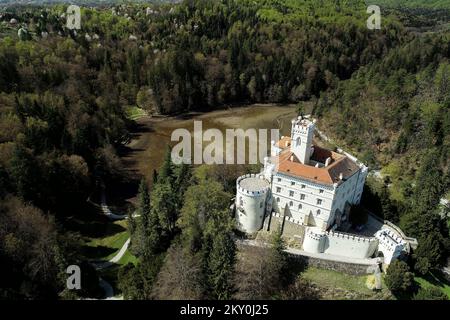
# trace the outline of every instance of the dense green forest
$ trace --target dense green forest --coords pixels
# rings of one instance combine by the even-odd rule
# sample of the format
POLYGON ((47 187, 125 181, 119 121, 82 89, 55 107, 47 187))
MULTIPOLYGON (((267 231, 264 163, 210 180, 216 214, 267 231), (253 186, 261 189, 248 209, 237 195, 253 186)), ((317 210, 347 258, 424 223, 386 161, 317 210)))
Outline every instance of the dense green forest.
POLYGON ((446 0, 381 0, 373 1, 369 0, 366 2, 376 4, 382 6, 398 7, 407 8, 420 8, 441 9, 450 9, 450 3, 446 0))
MULTIPOLYGON (((192 0, 176 5, 153 5, 151 13, 142 5, 124 5, 98 9, 82 8, 82 31, 66 29, 63 5, 43 7, 15 6, 3 8, 0 14, 0 230, 0 298, 64 298, 62 277, 68 264, 85 262, 78 234, 66 229, 69 218, 92 209, 86 201, 101 183, 127 180, 116 149, 129 139, 130 120, 126 116, 127 107, 137 106, 155 114, 179 114, 194 110, 210 110, 234 103, 310 103, 325 132, 360 156, 373 168, 382 168, 384 181, 369 181, 364 200, 375 211, 403 227, 407 233, 418 238, 420 245, 410 264, 418 272, 424 273, 443 264, 450 248, 446 223, 439 216, 439 200, 449 190, 450 128, 450 35, 446 31, 422 34, 408 32, 393 10, 384 20, 382 30, 367 30, 365 1, 226 0, 222 1, 192 0)), ((248 286, 252 274, 241 273, 243 278, 231 279, 233 268, 250 269, 268 265, 273 278, 263 279, 267 285, 259 293, 261 298, 280 297, 299 297, 309 284, 282 278, 284 263, 281 240, 275 238, 269 260, 253 266, 241 265, 230 239, 231 223, 224 212, 231 197, 234 174, 216 169, 176 167, 167 158, 149 193, 144 181, 140 188, 140 219, 131 219, 133 239, 132 251, 141 261, 137 267, 129 266, 119 274, 122 290, 127 297, 142 298, 168 297, 223 298, 252 296, 256 289, 248 286), (185 291, 176 291, 177 278, 186 281, 185 291), (278 285, 283 282, 289 290, 283 292, 278 285), (180 277, 185 271, 193 277, 180 277), (176 268, 184 263, 186 270, 176 268)))

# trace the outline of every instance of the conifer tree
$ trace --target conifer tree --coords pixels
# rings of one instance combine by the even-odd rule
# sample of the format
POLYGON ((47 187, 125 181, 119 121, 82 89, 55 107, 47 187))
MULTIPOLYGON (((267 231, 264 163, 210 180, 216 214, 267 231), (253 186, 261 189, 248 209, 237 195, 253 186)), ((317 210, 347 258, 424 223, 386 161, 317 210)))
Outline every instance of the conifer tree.
POLYGON ((158 177, 158 181, 159 183, 163 183, 167 182, 170 183, 172 182, 173 174, 173 166, 171 156, 171 150, 170 146, 167 146, 165 155, 163 163, 159 171, 158 177))
POLYGON ((435 209, 439 202, 442 189, 442 178, 443 174, 441 169, 436 165, 436 161, 440 158, 438 152, 429 151, 425 157, 421 166, 418 172, 417 179, 416 178, 417 183, 414 192, 415 212, 422 213, 435 209))
POLYGON ((277 230, 272 236, 271 243, 271 248, 269 261, 271 266, 272 274, 277 278, 279 282, 285 281, 284 275, 287 267, 287 255, 285 251, 286 247, 285 241, 282 237, 282 233, 281 230, 277 230))
POLYGON ((233 283, 233 278, 236 260, 236 246, 229 232, 224 232, 222 227, 217 230, 218 232, 213 236, 212 243, 211 252, 209 253, 208 262, 209 275, 208 279, 211 287, 213 298, 218 299, 231 299, 234 290, 233 283))
POLYGON ((149 224, 150 210, 150 197, 147 185, 145 179, 142 179, 139 186, 139 211, 141 215, 142 223, 144 230, 147 230, 149 224))
POLYGON ((153 172, 152 181, 153 181, 153 185, 157 183, 158 181, 158 173, 154 168, 153 172))

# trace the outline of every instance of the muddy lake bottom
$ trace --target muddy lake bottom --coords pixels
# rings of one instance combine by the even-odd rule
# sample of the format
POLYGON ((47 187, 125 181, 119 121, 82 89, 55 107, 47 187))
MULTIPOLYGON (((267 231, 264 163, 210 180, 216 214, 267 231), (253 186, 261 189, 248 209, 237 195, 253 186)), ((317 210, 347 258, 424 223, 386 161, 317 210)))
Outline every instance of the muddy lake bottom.
POLYGON ((201 121, 203 133, 208 129, 219 129, 225 137, 227 129, 265 129, 269 130, 268 137, 268 144, 270 144, 270 129, 279 129, 280 136, 289 134, 292 119, 297 116, 297 109, 295 105, 256 105, 242 106, 202 113, 198 112, 189 113, 178 116, 164 117, 157 117, 146 116, 137 120, 135 127, 131 133, 132 140, 118 151, 124 168, 131 177, 131 181, 108 187, 109 201, 123 210, 124 205, 134 203, 137 192, 137 186, 140 179, 144 177, 151 183, 154 170, 158 170, 163 160, 168 145, 173 146, 179 142, 171 140, 172 132, 177 129, 186 129, 192 133, 194 129, 194 121, 201 121))

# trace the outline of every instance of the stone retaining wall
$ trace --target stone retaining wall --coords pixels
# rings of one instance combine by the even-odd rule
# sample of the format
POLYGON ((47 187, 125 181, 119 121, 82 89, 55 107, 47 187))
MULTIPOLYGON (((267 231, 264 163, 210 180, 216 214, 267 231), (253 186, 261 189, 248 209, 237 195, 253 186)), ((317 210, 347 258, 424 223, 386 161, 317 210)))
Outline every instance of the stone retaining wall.
POLYGON ((362 275, 373 274, 374 266, 359 264, 350 263, 335 261, 327 260, 316 258, 295 254, 289 253, 289 256, 294 259, 299 260, 307 266, 311 266, 323 269, 331 270, 348 274, 353 275, 362 275))

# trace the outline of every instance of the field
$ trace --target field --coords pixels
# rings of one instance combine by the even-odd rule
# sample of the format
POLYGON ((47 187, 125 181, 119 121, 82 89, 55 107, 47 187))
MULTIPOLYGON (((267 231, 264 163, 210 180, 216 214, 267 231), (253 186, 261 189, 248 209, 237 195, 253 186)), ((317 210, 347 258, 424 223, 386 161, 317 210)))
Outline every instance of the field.
POLYGON ((127 118, 131 120, 136 120, 142 117, 147 115, 147 112, 144 110, 138 107, 134 106, 130 106, 125 108, 125 113, 127 118))
POLYGON ((366 286, 368 275, 358 276, 346 274, 330 270, 321 269, 313 267, 308 267, 305 271, 301 273, 301 276, 310 281, 319 288, 322 295, 322 299, 329 300, 329 299, 338 300, 354 300, 391 299, 393 298, 383 282, 381 291, 373 291, 366 286))
POLYGON ((446 294, 450 300, 450 286, 448 282, 449 281, 446 281, 441 277, 434 274, 429 274, 429 275, 422 277, 415 277, 415 281, 423 288, 436 287, 446 294))
POLYGON ((116 228, 115 226, 121 227, 123 231, 116 232, 103 238, 92 238, 86 245, 90 247, 98 254, 94 258, 101 260, 108 260, 115 256, 118 250, 124 245, 126 241, 130 236, 128 230, 126 230, 127 226, 127 221, 118 221, 116 222, 112 222, 111 229, 116 228))

